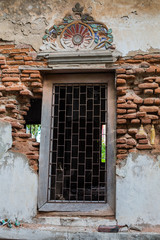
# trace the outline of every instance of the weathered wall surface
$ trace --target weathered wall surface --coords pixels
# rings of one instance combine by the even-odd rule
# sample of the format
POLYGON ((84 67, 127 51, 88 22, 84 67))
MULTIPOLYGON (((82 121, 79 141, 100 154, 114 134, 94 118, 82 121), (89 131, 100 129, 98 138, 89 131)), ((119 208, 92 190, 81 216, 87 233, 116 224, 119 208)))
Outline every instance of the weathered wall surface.
MULTIPOLYGON (((157 52, 160 48, 160 33, 159 29, 160 21, 159 11, 160 7, 160 2, 156 0, 141 0, 143 1, 134 0, 130 1, 126 0, 116 0, 112 1, 106 0, 83 0, 79 3, 84 7, 84 11, 90 14, 98 21, 102 22, 108 26, 108 27, 113 29, 114 40, 117 50, 121 52, 123 56, 134 54, 134 52, 157 52)), ((38 51, 42 43, 42 39, 45 29, 48 28, 62 20, 66 14, 70 14, 77 0, 69 1, 71 0, 65 0, 57 1, 49 0, 45 1, 41 0, 34 1, 30 0, 26 1, 18 0, 0 0, 0 38, 9 41, 15 41, 15 43, 26 43, 30 44, 38 51)))
POLYGON ((17 217, 19 219, 27 221, 31 220, 31 217, 35 216, 37 209, 37 176, 29 166, 27 158, 23 155, 18 153, 14 153, 8 150, 12 146, 11 126, 9 123, 0 121, 0 147, 1 145, 0 152, 0 180, 1 184, 0 191, 0 212, 1 218, 9 218, 13 220, 17 217))
MULTIPOLYGON (((112 66, 116 73, 117 101, 117 218, 120 223, 142 223, 159 224, 159 206, 158 202, 159 188, 159 161, 160 151, 159 142, 160 136, 159 132, 160 116, 160 33, 159 29, 160 21, 159 11, 160 7, 160 2, 156 0, 140 1, 115 0, 111 2, 107 0, 84 0, 80 2, 84 8, 84 12, 91 14, 96 20, 104 23, 113 30, 115 48, 122 53, 123 57, 119 58, 112 66), (151 143, 151 129, 153 125, 155 130, 155 141, 151 143), (142 123, 144 128, 143 133, 138 132, 142 123)), ((0 118, 12 124, 13 152, 7 150, 11 147, 11 125, 4 123, 0 123, 0 180, 3 184, 0 190, 0 208, 1 216, 26 220, 36 213, 37 183, 37 176, 30 170, 29 165, 37 172, 39 159, 38 145, 25 130, 25 122, 24 118, 30 106, 30 98, 42 98, 43 78, 38 67, 47 67, 46 59, 36 60, 37 51, 42 44, 42 39, 45 29, 60 22, 65 15, 71 13, 76 1, 63 0, 59 1, 43 0, 34 1, 0 0, 0 7, 0 118), (26 154, 28 160, 22 155, 20 153, 26 154)))
POLYGON ((117 179, 116 183, 117 189, 117 196, 116 200, 117 204, 117 210, 116 214, 117 218, 119 224, 143 224, 160 225, 160 206, 159 202, 160 188, 160 167, 159 156, 156 162, 151 156, 144 155, 130 154, 127 159, 125 165, 117 168, 117 179))

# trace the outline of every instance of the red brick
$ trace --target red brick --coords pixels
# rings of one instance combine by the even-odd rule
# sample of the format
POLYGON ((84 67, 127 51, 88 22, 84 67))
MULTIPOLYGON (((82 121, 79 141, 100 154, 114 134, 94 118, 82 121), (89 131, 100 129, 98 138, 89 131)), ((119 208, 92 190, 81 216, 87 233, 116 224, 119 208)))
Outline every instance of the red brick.
POLYGON ((21 81, 24 82, 29 82, 30 80, 30 78, 25 77, 21 77, 21 81))
POLYGON ((10 108, 13 109, 17 107, 13 104, 6 104, 6 106, 5 104, 6 108, 10 108))
POLYGON ((140 63, 142 61, 140 60, 129 59, 124 62, 129 63, 134 63, 132 64, 140 63))
POLYGON ((40 143, 38 142, 36 142, 31 144, 33 145, 31 146, 38 147, 40 146, 40 143))
POLYGON ((5 61, 4 60, 0 60, 0 65, 5 65, 5 61))
POLYGON ((24 65, 24 61, 22 61, 18 60, 20 61, 7 61, 7 64, 10 65, 24 65))
POLYGON ((24 59, 25 61, 29 61, 34 59, 33 58, 29 56, 25 56, 24 59))
POLYGON ((152 76, 154 77, 148 77, 144 78, 144 81, 156 80, 156 77, 152 76))
POLYGON ((117 80, 117 84, 125 84, 127 82, 125 81, 127 80, 118 78, 117 80))
POLYGON ((31 61, 27 61, 23 64, 31 66, 44 66, 47 65, 43 62, 37 62, 31 61))
POLYGON ((129 153, 136 153, 137 151, 137 149, 135 148, 131 149, 129 149, 129 153))
POLYGON ((39 74, 39 71, 37 70, 31 70, 25 69, 27 70, 23 70, 22 73, 27 73, 28 74, 32 73, 39 74))
POLYGON ((33 96, 32 92, 26 89, 21 91, 20 90, 20 94, 24 96, 33 96))
POLYGON ((145 89, 144 92, 146 94, 153 94, 153 90, 151 89, 145 89))
POLYGON ((151 66, 145 70, 147 71, 145 72, 150 73, 155 73, 157 69, 158 68, 154 66, 151 66))
POLYGON ((133 75, 122 74, 118 74, 117 77, 118 78, 124 79, 122 78, 127 79, 135 79, 135 76, 133 75))
POLYGON ((20 111, 19 113, 22 115, 27 115, 27 112, 25 111, 20 111))
POLYGON ((127 144, 117 144, 117 148, 127 149, 125 148, 127 148, 127 144))
POLYGON ((144 104, 148 105, 152 105, 154 103, 155 99, 153 98, 148 98, 144 99, 144 104))
POLYGON ((4 45, 0 45, 0 49, 11 49, 15 47, 15 45, 13 44, 6 44, 4 45))
POLYGON ((119 138, 117 139, 117 143, 123 144, 126 143, 126 138, 124 137, 119 138))
POLYGON ((139 84, 138 86, 140 89, 144 89, 151 88, 152 89, 153 87, 153 89, 158 87, 160 86, 156 83, 141 83, 143 84, 139 84))
POLYGON ((131 138, 132 139, 127 139, 127 143, 126 141, 127 145, 131 145, 134 146, 138 143, 137 142, 135 139, 131 138))
POLYGON ((128 108, 127 113, 135 113, 136 111, 136 109, 129 109, 128 108))
POLYGON ((119 74, 125 73, 127 71, 123 68, 119 68, 121 69, 116 69, 116 73, 119 74))
POLYGON ((118 154, 117 157, 119 159, 124 159, 129 155, 127 154, 118 154))
POLYGON ((20 91, 24 88, 21 86, 17 86, 19 85, 15 86, 12 86, 6 87, 6 91, 20 91))
POLYGON ((142 104, 143 103, 143 99, 141 97, 135 96, 135 98, 133 100, 134 103, 138 104, 142 104))
POLYGON ((147 134, 138 134, 137 132, 136 137, 136 139, 146 139, 147 138, 147 134))
POLYGON ((117 119, 117 124, 124 124, 128 121, 126 119, 117 119))
POLYGON ((0 114, 7 112, 6 111, 6 109, 1 107, 0 108, 0 114))
POLYGON ((22 129, 23 127, 24 126, 17 122, 11 122, 12 127, 19 129, 22 129))
POLYGON ((148 139, 139 139, 139 143, 142 144, 148 144, 148 139))
POLYGON ((126 95, 126 90, 121 90, 117 91, 117 96, 122 96, 126 95))
POLYGON ((139 59, 137 60, 141 59, 144 59, 144 56, 139 54, 135 56, 134 55, 134 59, 139 59))
POLYGON ((131 134, 137 134, 138 130, 139 129, 134 128, 130 128, 129 130, 128 128, 128 133, 131 134))
POLYGON ((136 117, 136 113, 132 113, 130 114, 126 114, 125 113, 124 118, 129 119, 137 118, 136 117))
POLYGON ((158 112, 159 108, 160 107, 154 106, 141 106, 140 109, 141 112, 158 112))
POLYGON ((5 56, 0 56, 0 60, 5 60, 5 56))
POLYGON ((121 103, 123 104, 118 104, 117 107, 120 108, 137 108, 137 105, 133 103, 123 103, 125 104, 121 103))
POLYGON ((25 78, 29 78, 29 74, 23 74, 23 73, 20 75, 22 79, 24 77, 25 78))
POLYGON ((12 82, 16 82, 20 81, 20 78, 18 77, 6 77, 2 78, 2 80, 3 82, 7 81, 12 82))
POLYGON ((27 157, 28 159, 37 160, 39 159, 39 155, 27 155, 27 157))
POLYGON ((136 148, 140 150, 148 150, 152 149, 152 146, 148 144, 137 144, 136 148))
POLYGON ((160 105, 160 98, 156 98, 155 100, 155 104, 158 105, 160 105))
POLYGON ((40 73, 36 74, 37 73, 31 73, 30 76, 32 78, 41 78, 41 77, 40 73))
POLYGON ((0 91, 5 91, 6 88, 4 87, 6 86, 0 85, 0 91))
POLYGON ((117 103, 125 103, 126 101, 126 100, 122 98, 118 98, 117 103))
POLYGON ((156 115, 147 115, 148 118, 152 120, 158 120, 160 118, 156 115))
POLYGON ((23 56, 14 56, 14 59, 17 60, 23 60, 23 56))
POLYGON ((160 94, 160 88, 156 88, 158 89, 155 89, 155 94, 160 94))
POLYGON ((117 134, 125 134, 127 131, 127 129, 117 129, 117 134))
POLYGON ((123 91, 129 88, 125 86, 120 86, 122 87, 117 87, 117 91, 123 91))
POLYGON ((160 77, 156 77, 156 78, 155 82, 160 83, 160 77))
POLYGON ((151 123, 151 119, 147 118, 142 118, 141 121, 142 124, 150 124, 151 123))
POLYGON ((117 153, 122 154, 127 153, 127 150, 125 149, 117 149, 117 153))
POLYGON ((32 82, 31 85, 31 87, 42 87, 42 84, 38 82, 32 82))
POLYGON ((23 138, 30 138, 31 136, 31 134, 20 132, 16 134, 18 135, 16 136, 23 138))
POLYGON ((138 119, 132 119, 131 122, 133 124, 139 124, 140 122, 140 120, 138 119))
POLYGON ((119 109, 118 107, 117 112, 118 114, 122 114, 126 113, 126 109, 119 109))

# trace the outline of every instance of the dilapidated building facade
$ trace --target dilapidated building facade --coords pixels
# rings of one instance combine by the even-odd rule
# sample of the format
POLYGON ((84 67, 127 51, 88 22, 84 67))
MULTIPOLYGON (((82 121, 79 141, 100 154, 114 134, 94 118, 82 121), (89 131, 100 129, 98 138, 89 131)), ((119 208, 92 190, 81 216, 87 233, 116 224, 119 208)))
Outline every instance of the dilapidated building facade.
POLYGON ((160 193, 160 95, 160 34, 159 30, 160 18, 159 14, 160 6, 159 1, 127 1, 123 0, 107 1, 81 1, 81 5, 75 1, 15 1, 9 1, 0 1, 0 149, 0 180, 2 185, 0 189, 0 213, 2 218, 17 218, 24 221, 29 221, 39 213, 44 217, 46 212, 59 214, 61 216, 85 216, 116 220, 121 225, 139 224, 160 225, 160 207, 158 197, 160 193), (41 124, 41 139, 40 144, 26 132, 26 124, 41 124))

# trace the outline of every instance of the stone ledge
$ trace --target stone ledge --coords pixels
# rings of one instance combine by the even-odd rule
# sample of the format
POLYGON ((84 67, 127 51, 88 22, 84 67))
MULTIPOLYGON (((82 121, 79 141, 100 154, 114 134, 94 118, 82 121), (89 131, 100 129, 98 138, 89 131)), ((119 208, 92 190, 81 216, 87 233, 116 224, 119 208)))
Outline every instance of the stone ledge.
POLYGON ((63 227, 59 228, 56 226, 49 225, 51 226, 46 227, 42 226, 34 226, 9 229, 5 227, 0 228, 0 239, 5 239, 28 240, 32 239, 33 240, 47 240, 45 239, 54 240, 128 240, 126 239, 133 240, 145 240, 143 239, 152 240, 156 240, 160 239, 160 233, 151 232, 135 233, 127 233, 129 232, 123 233, 98 233, 96 229, 80 228, 63 227))

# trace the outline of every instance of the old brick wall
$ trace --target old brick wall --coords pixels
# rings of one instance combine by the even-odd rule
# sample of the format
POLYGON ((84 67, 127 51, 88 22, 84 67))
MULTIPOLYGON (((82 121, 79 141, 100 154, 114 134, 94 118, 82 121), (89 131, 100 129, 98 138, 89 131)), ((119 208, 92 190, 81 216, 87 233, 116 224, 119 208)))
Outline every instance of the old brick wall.
POLYGON ((154 54, 150 55, 146 54, 144 55, 137 55, 129 59, 121 59, 117 62, 122 67, 116 70, 117 76, 116 75, 117 89, 117 163, 126 158, 129 153, 134 152, 144 153, 144 151, 149 154, 159 154, 159 139, 160 135, 159 133, 160 97, 159 99, 160 89, 159 85, 160 83, 160 54, 154 54), (151 127, 153 123, 155 130, 155 144, 151 144, 151 127), (139 129, 142 123, 144 130, 144 134, 139 134, 139 129))
POLYGON ((13 143, 12 149, 13 151, 22 153, 26 155, 32 168, 36 171, 38 170, 39 147, 39 143, 35 143, 35 139, 31 138, 31 135, 26 133, 24 126, 25 122, 24 117, 29 109, 30 105, 30 98, 42 98, 42 78, 39 71, 33 70, 20 70, 20 66, 28 66, 33 67, 44 66, 46 65, 45 61, 41 62, 42 61, 35 60, 37 54, 32 47, 25 45, 19 45, 9 44, 2 42, 0 44, 0 78, 1 82, 0 87, 0 118, 11 123, 12 127, 12 131, 13 143))
MULTIPOLYGON (((147 54, 124 58, 119 58, 113 66, 116 70, 117 98, 117 163, 119 163, 128 156, 129 153, 134 152, 145 153, 154 155, 159 154, 160 149, 159 144, 160 133, 159 135, 160 97, 160 54, 155 54, 148 55, 147 54), (151 135, 151 127, 153 123, 156 135, 154 145, 150 143, 151 135), (137 134, 142 123, 146 134, 137 134)), ((38 170, 39 144, 35 142, 35 139, 32 139, 30 134, 27 134, 24 126, 25 122, 24 117, 29 109, 31 98, 42 98, 42 77, 39 70, 30 70, 34 68, 46 67, 47 63, 45 59, 41 60, 36 59, 37 54, 30 45, 17 45, 10 43, 0 42, 0 77, 1 81, 0 90, 0 118, 11 123, 12 125, 12 129, 13 143, 12 150, 26 155, 32 168, 36 171, 38 170)))

